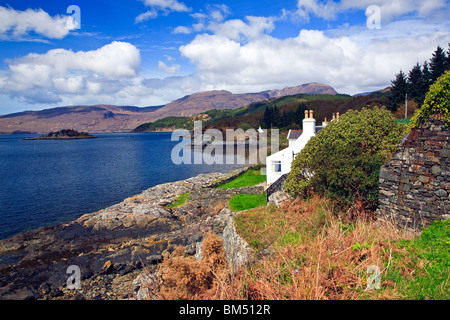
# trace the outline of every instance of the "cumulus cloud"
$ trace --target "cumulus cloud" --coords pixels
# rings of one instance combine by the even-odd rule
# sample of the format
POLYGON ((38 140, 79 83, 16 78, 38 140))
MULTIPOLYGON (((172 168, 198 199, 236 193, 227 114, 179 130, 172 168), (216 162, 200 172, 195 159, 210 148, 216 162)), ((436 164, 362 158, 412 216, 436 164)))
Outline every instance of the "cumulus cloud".
POLYGON ((63 95, 68 94, 77 94, 106 92, 111 93, 116 92, 133 81, 137 77, 141 62, 140 51, 129 43, 115 41, 96 50, 75 52, 63 49, 55 49, 43 54, 37 54, 33 53, 17 59, 6 60, 10 72, 4 72, 0 84, 0 91, 13 97, 22 96, 30 103, 55 102, 60 102, 63 95))
MULTIPOLYGON (((366 39, 348 35, 331 36, 322 31, 312 30, 301 30, 297 37, 278 39, 267 34, 271 26, 260 21, 253 25, 250 21, 245 24, 249 30, 256 30, 258 36, 241 41, 234 32, 223 32, 219 27, 216 34, 200 34, 190 43, 180 48, 181 53, 195 65, 203 81, 234 92, 247 92, 311 82, 320 82, 330 84, 340 92, 353 93, 378 89, 388 85, 390 80, 400 69, 408 70, 417 62, 421 62, 429 58, 437 45, 446 46, 450 33, 446 25, 435 26, 422 32, 416 28, 417 33, 401 33, 393 29, 385 33, 386 37, 377 37, 374 32, 366 39)), ((234 29, 228 27, 229 20, 221 26, 229 31, 234 29)), ((242 25, 242 21, 233 24, 242 25)), ((411 25, 418 22, 411 20, 411 25)))
POLYGON ((0 6, 0 40, 21 40, 33 33, 52 39, 63 39, 69 32, 77 27, 77 25, 73 23, 73 18, 69 16, 59 15, 52 17, 46 12, 41 9, 36 10, 30 9, 23 11, 18 11, 13 9, 0 6))

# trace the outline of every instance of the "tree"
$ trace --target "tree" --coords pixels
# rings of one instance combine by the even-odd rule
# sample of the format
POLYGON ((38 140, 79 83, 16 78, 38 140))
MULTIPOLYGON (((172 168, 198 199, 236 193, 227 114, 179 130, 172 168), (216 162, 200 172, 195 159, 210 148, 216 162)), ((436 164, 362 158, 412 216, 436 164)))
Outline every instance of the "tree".
POLYGON ((421 105, 425 96, 425 92, 423 92, 424 85, 423 82, 424 81, 421 66, 417 63, 411 70, 408 75, 407 83, 408 85, 407 90, 408 96, 410 99, 414 99, 419 105, 421 105))
POLYGON ((263 122, 262 125, 263 126, 267 129, 270 129, 271 127, 273 116, 273 110, 271 106, 267 106, 265 109, 262 121, 263 122))
POLYGON ((407 84, 406 75, 400 69, 400 72, 396 75, 396 79, 393 81, 391 81, 391 95, 389 101, 389 110, 393 112, 397 110, 401 103, 405 101, 405 97, 407 93, 407 84))
POLYGON ((281 116, 279 108, 276 106, 273 107, 272 122, 272 126, 275 127, 279 127, 281 123, 281 116))
POLYGON ((339 121, 332 121, 307 143, 303 150, 296 156, 292 164, 292 169, 284 185, 285 189, 294 196, 307 197, 314 193, 334 199, 342 208, 349 208, 357 197, 368 209, 374 209, 377 205, 380 167, 390 158, 404 133, 404 126, 397 124, 391 112, 383 108, 376 107, 372 109, 364 108, 360 111, 349 111, 341 116, 339 121))
POLYGON ((425 61, 422 68, 422 74, 423 78, 422 83, 423 85, 422 92, 424 96, 428 92, 429 88, 429 87, 432 83, 432 77, 431 73, 429 69, 429 65, 427 61, 425 61))
POLYGON ((278 127, 281 123, 281 117, 279 109, 277 106, 270 106, 270 105, 266 107, 263 117, 263 121, 262 125, 266 126, 264 127, 268 129, 269 129, 273 127, 278 127))
POLYGON ((445 53, 443 49, 439 46, 438 46, 432 57, 430 61, 430 66, 431 78, 433 82, 437 80, 445 71, 446 70, 447 58, 445 53))
POLYGON ((305 117, 305 111, 309 109, 308 108, 304 103, 300 103, 302 104, 299 104, 295 111, 295 123, 299 125, 301 129, 302 127, 303 129, 303 121, 305 117))

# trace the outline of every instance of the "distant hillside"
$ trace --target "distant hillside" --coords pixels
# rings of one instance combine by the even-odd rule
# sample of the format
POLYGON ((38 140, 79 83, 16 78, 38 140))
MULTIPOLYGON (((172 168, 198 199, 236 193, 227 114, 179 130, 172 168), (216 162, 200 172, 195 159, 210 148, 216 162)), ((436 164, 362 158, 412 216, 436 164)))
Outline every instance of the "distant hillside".
POLYGON ((146 108, 126 107, 122 107, 107 105, 97 105, 95 106, 81 106, 61 107, 37 111, 28 111, 0 116, 0 133, 41 133, 56 132, 65 129, 71 129, 84 132, 107 132, 128 131, 139 125, 145 119, 151 122, 154 118, 153 113, 163 106, 146 108))
POLYGON ((191 130, 195 120, 203 120, 203 128, 215 128, 224 130, 228 128, 258 128, 263 117, 266 107, 276 107, 280 110, 280 115, 289 119, 291 124, 283 128, 284 129, 299 127, 301 125, 293 120, 295 111, 299 105, 314 110, 314 115, 319 126, 325 118, 332 120, 332 114, 338 112, 342 114, 350 109, 359 110, 365 107, 370 108, 376 106, 384 106, 388 101, 388 93, 382 91, 355 97, 344 95, 317 94, 313 95, 305 94, 297 94, 283 97, 276 99, 268 99, 252 103, 242 108, 231 110, 210 110, 194 117, 169 117, 157 120, 158 121, 143 124, 137 127, 134 131, 135 132, 171 131, 175 129, 186 129, 191 130))
POLYGON ((0 116, 0 133, 26 132, 35 133, 47 133, 51 131, 58 131, 69 128, 74 130, 86 132, 129 132, 141 124, 151 122, 168 117, 190 117, 210 110, 237 109, 258 101, 264 100, 268 102, 273 99, 292 94, 314 94, 318 93, 337 94, 333 88, 325 84, 311 83, 295 87, 290 87, 279 90, 270 90, 258 93, 233 94, 227 91, 211 91, 196 93, 174 101, 164 106, 140 108, 136 107, 121 107, 109 105, 81 106, 72 106, 55 108, 38 111, 28 111, 0 116))

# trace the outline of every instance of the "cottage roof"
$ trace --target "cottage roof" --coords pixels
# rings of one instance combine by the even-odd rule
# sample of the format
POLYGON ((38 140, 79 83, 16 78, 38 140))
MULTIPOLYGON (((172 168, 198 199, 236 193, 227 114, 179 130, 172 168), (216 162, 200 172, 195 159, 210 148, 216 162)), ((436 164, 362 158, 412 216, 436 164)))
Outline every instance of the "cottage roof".
POLYGON ((287 138, 289 140, 297 140, 299 138, 303 131, 301 130, 290 130, 287 138))

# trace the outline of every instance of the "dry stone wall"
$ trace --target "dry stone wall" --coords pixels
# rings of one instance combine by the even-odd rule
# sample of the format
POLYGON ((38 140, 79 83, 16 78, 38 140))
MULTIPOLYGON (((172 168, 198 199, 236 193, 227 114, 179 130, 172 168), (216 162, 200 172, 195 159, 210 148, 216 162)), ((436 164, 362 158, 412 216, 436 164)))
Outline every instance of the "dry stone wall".
POLYGON ((441 120, 434 119, 422 124, 405 136, 395 155, 386 165, 381 167, 380 176, 379 206, 377 213, 378 217, 392 218, 399 226, 417 230, 430 225, 437 219, 450 219, 450 131, 441 120))

